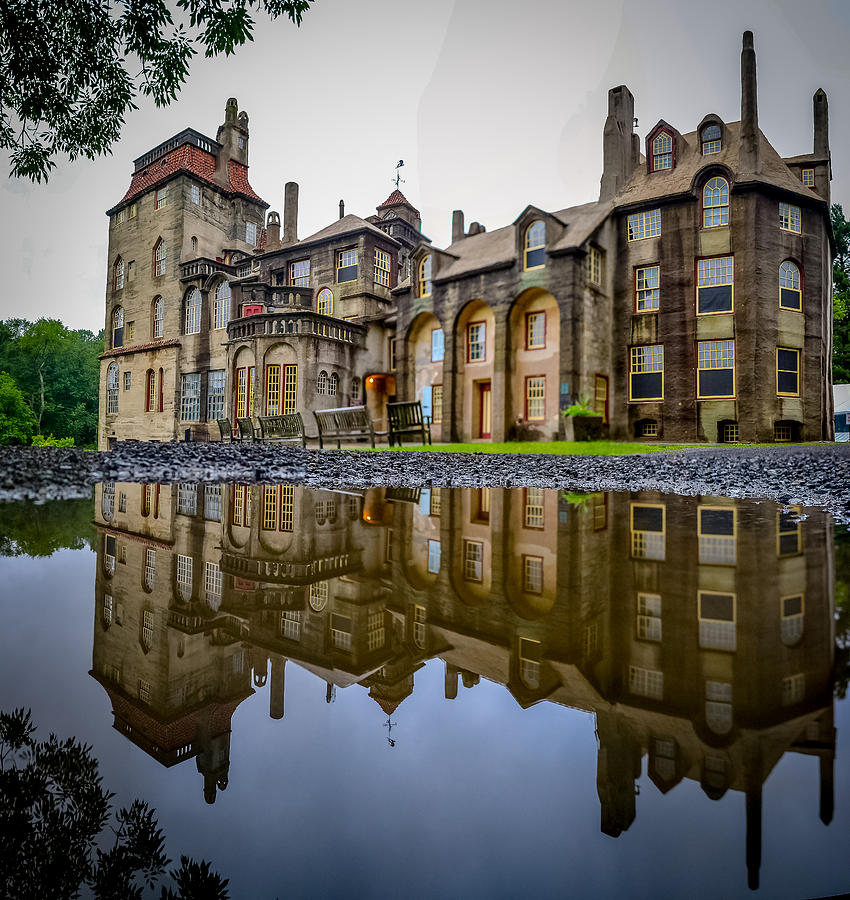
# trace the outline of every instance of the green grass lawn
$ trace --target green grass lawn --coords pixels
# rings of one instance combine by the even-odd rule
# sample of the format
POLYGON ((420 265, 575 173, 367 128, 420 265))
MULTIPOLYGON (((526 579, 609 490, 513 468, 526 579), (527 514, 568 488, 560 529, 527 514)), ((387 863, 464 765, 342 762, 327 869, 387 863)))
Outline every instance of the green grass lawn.
POLYGON ((703 445, 648 444, 644 443, 607 441, 573 442, 559 441, 555 442, 456 443, 443 443, 435 445, 408 444, 401 448, 377 447, 378 450, 391 450, 449 452, 463 452, 566 455, 617 455, 668 451, 703 445))

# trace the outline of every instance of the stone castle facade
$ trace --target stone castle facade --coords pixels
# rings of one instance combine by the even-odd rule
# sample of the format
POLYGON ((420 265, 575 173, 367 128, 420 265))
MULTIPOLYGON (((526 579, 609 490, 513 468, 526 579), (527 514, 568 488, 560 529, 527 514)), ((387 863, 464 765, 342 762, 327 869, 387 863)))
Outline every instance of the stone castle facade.
POLYGON ((598 201, 557 211, 528 206, 513 223, 490 232, 454 211, 450 246, 438 249, 423 235, 420 214, 397 189, 367 218, 346 214, 341 201, 338 220, 307 238, 298 237, 298 184, 286 184, 283 223, 248 183, 249 118, 231 99, 215 141, 189 128, 137 159, 129 189, 110 215, 109 270, 106 297, 106 350, 102 358, 99 446, 125 439, 168 440, 218 438, 214 419, 301 412, 312 433, 311 411, 366 403, 378 428, 385 427, 386 401, 421 399, 436 441, 564 438, 566 406, 585 397, 602 417, 610 437, 688 441, 830 440, 832 433, 830 160, 827 97, 821 89, 813 95, 813 152, 782 159, 758 128, 754 41, 747 31, 742 52, 741 121, 728 123, 709 113, 687 134, 662 119, 641 142, 634 130, 634 98, 624 85, 611 89, 603 139, 604 163, 598 201))

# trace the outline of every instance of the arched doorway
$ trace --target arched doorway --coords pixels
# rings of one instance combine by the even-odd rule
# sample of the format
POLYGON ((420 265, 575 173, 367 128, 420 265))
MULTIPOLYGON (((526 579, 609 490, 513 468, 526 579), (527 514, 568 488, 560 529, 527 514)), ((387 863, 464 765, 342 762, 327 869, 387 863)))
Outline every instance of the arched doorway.
POLYGON ((445 348, 443 329, 438 319, 432 313, 422 313, 414 321, 408 333, 408 357, 410 361, 409 380, 413 393, 413 398, 421 401, 424 415, 430 417, 432 422, 431 433, 432 441, 437 442, 443 440, 442 432, 443 410, 443 371, 445 348))
POLYGON ((456 404, 456 429, 462 441, 490 440, 494 426, 493 415, 496 408, 493 398, 493 381, 495 346, 495 318, 492 309, 482 300, 472 300, 462 309, 456 321, 455 334, 457 373, 455 390, 456 404))

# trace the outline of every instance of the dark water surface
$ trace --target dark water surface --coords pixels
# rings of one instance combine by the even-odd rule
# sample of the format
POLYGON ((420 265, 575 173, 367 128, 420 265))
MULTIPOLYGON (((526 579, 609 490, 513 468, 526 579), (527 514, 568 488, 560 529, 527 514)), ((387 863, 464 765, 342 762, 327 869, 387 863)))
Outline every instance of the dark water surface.
POLYGON ((850 545, 825 512, 749 501, 650 494, 574 495, 528 489, 319 492, 293 487, 116 484, 97 487, 93 502, 0 506, 1 709, 28 705, 43 737, 51 730, 90 743, 119 807, 139 795, 155 807, 172 856, 206 857, 230 882, 233 897, 737 897, 812 897, 849 890, 850 708, 842 698, 848 670, 850 545))

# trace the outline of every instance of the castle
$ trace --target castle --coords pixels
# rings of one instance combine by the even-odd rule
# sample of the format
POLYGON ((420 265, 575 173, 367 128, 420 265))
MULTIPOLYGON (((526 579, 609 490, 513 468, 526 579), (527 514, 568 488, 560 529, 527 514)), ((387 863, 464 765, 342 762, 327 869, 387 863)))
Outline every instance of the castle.
POLYGON ((380 428, 390 399, 421 400, 436 442, 564 437, 564 410, 577 399, 589 399, 611 437, 695 441, 832 440, 830 160, 827 97, 821 89, 813 95, 813 152, 782 159, 759 130, 753 37, 743 34, 741 121, 728 123, 709 113, 687 134, 662 119, 640 140, 634 129, 634 98, 624 85, 610 90, 603 139, 603 170, 598 201, 555 211, 529 206, 510 224, 492 231, 453 212, 451 245, 438 249, 423 235, 420 214, 397 189, 366 219, 345 212, 341 201, 338 220, 304 239, 298 237, 298 184, 286 184, 283 223, 248 182, 249 118, 231 98, 215 141, 189 128, 137 159, 130 187, 110 214, 105 352, 102 356, 99 447, 124 439, 167 440, 218 438, 214 419, 301 412, 309 425, 313 410, 365 404, 380 428))

